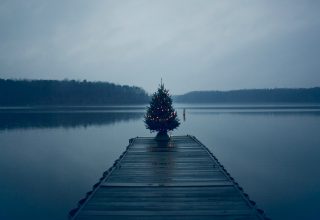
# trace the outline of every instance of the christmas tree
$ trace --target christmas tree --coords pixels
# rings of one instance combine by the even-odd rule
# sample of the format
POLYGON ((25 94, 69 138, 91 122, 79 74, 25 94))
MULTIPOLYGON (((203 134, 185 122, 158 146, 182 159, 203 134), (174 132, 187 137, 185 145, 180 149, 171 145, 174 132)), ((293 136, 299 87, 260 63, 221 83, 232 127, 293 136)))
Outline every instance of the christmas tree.
POLYGON ((159 85, 158 91, 153 94, 152 99, 146 113, 144 122, 146 123, 146 128, 153 132, 157 131, 159 136, 167 136, 167 132, 176 129, 180 124, 179 120, 177 116, 177 112, 173 109, 172 104, 172 99, 167 89, 164 88, 164 84, 161 82, 160 87, 159 85))

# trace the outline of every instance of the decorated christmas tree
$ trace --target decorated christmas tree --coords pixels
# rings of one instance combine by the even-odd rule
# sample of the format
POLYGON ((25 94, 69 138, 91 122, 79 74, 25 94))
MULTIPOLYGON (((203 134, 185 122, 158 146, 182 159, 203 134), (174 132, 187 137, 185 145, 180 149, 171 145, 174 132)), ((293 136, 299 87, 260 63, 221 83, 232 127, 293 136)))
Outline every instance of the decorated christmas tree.
POLYGON ((172 99, 167 89, 164 88, 164 84, 161 82, 160 87, 159 85, 158 91, 153 94, 152 99, 146 113, 144 121, 146 125, 146 128, 153 132, 158 132, 158 137, 167 136, 167 132, 176 129, 180 124, 179 120, 177 116, 177 112, 173 109, 172 104, 172 99))

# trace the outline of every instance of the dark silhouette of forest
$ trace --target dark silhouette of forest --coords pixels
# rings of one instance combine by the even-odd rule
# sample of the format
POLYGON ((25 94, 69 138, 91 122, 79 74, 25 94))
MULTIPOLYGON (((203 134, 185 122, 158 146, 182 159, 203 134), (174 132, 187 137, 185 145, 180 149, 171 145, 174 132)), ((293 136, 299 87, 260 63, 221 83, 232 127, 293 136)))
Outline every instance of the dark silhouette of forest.
POLYGON ((149 95, 141 88, 133 86, 119 85, 107 82, 94 82, 70 80, 22 80, 0 79, 0 106, 23 106, 46 105, 73 105, 77 106, 86 105, 116 105, 139 104, 149 103, 149 95))
POLYGON ((247 89, 243 90, 223 91, 195 91, 187 93, 183 95, 175 96, 174 97, 175 102, 184 103, 320 103, 320 86, 315 88, 310 88, 288 89, 247 89))
MULTIPOLYGON (((118 105, 147 104, 151 99, 144 89, 135 86, 119 85, 107 82, 96 82, 69 80, 22 80, 0 79, 0 106, 93 106, 118 105)), ((173 96, 174 101, 180 103, 262 103, 320 103, 320 86, 315 88, 281 89, 250 89, 226 91, 195 91, 187 93, 183 95, 173 96)))

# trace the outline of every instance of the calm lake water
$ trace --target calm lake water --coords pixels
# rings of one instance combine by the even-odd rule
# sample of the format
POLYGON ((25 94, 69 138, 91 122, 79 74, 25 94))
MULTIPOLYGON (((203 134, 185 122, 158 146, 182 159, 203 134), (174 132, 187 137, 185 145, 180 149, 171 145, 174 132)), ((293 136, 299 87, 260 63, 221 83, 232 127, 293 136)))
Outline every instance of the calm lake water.
MULTIPOLYGON (((128 144, 128 139, 137 136, 153 136, 144 127, 143 120, 144 106, 127 107, 44 108, 12 109, 0 108, 0 219, 66 219, 70 209, 75 208, 77 203, 91 188, 120 155, 128 144)), ((176 105, 182 126, 173 135, 189 134, 194 135, 210 149, 229 172, 257 204, 271 219, 320 219, 320 139, 320 106, 210 106, 176 105), (186 120, 184 121, 182 115, 182 108, 186 106, 186 120)))

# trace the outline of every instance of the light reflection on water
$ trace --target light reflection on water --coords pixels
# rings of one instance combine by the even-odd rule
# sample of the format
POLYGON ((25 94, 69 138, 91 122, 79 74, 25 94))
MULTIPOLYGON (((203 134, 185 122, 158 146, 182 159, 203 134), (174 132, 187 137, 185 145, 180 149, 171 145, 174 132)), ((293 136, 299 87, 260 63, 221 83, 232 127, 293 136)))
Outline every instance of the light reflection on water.
MULTIPOLYGON (((109 168, 127 146, 129 138, 137 136, 153 136, 144 127, 143 122, 144 106, 135 106, 130 108, 122 107, 33 108, 23 109, 0 109, 0 172, 2 177, 0 183, 0 219, 64 219, 68 213, 100 177, 103 171, 109 168)), ((317 219, 320 214, 318 207, 320 203, 320 175, 317 170, 320 165, 319 157, 320 153, 320 111, 318 106, 270 107, 226 106, 202 107, 177 105, 178 114, 182 120, 182 110, 186 106, 186 121, 182 121, 181 127, 172 134, 193 134, 208 147, 257 204, 273 219, 317 219)))

